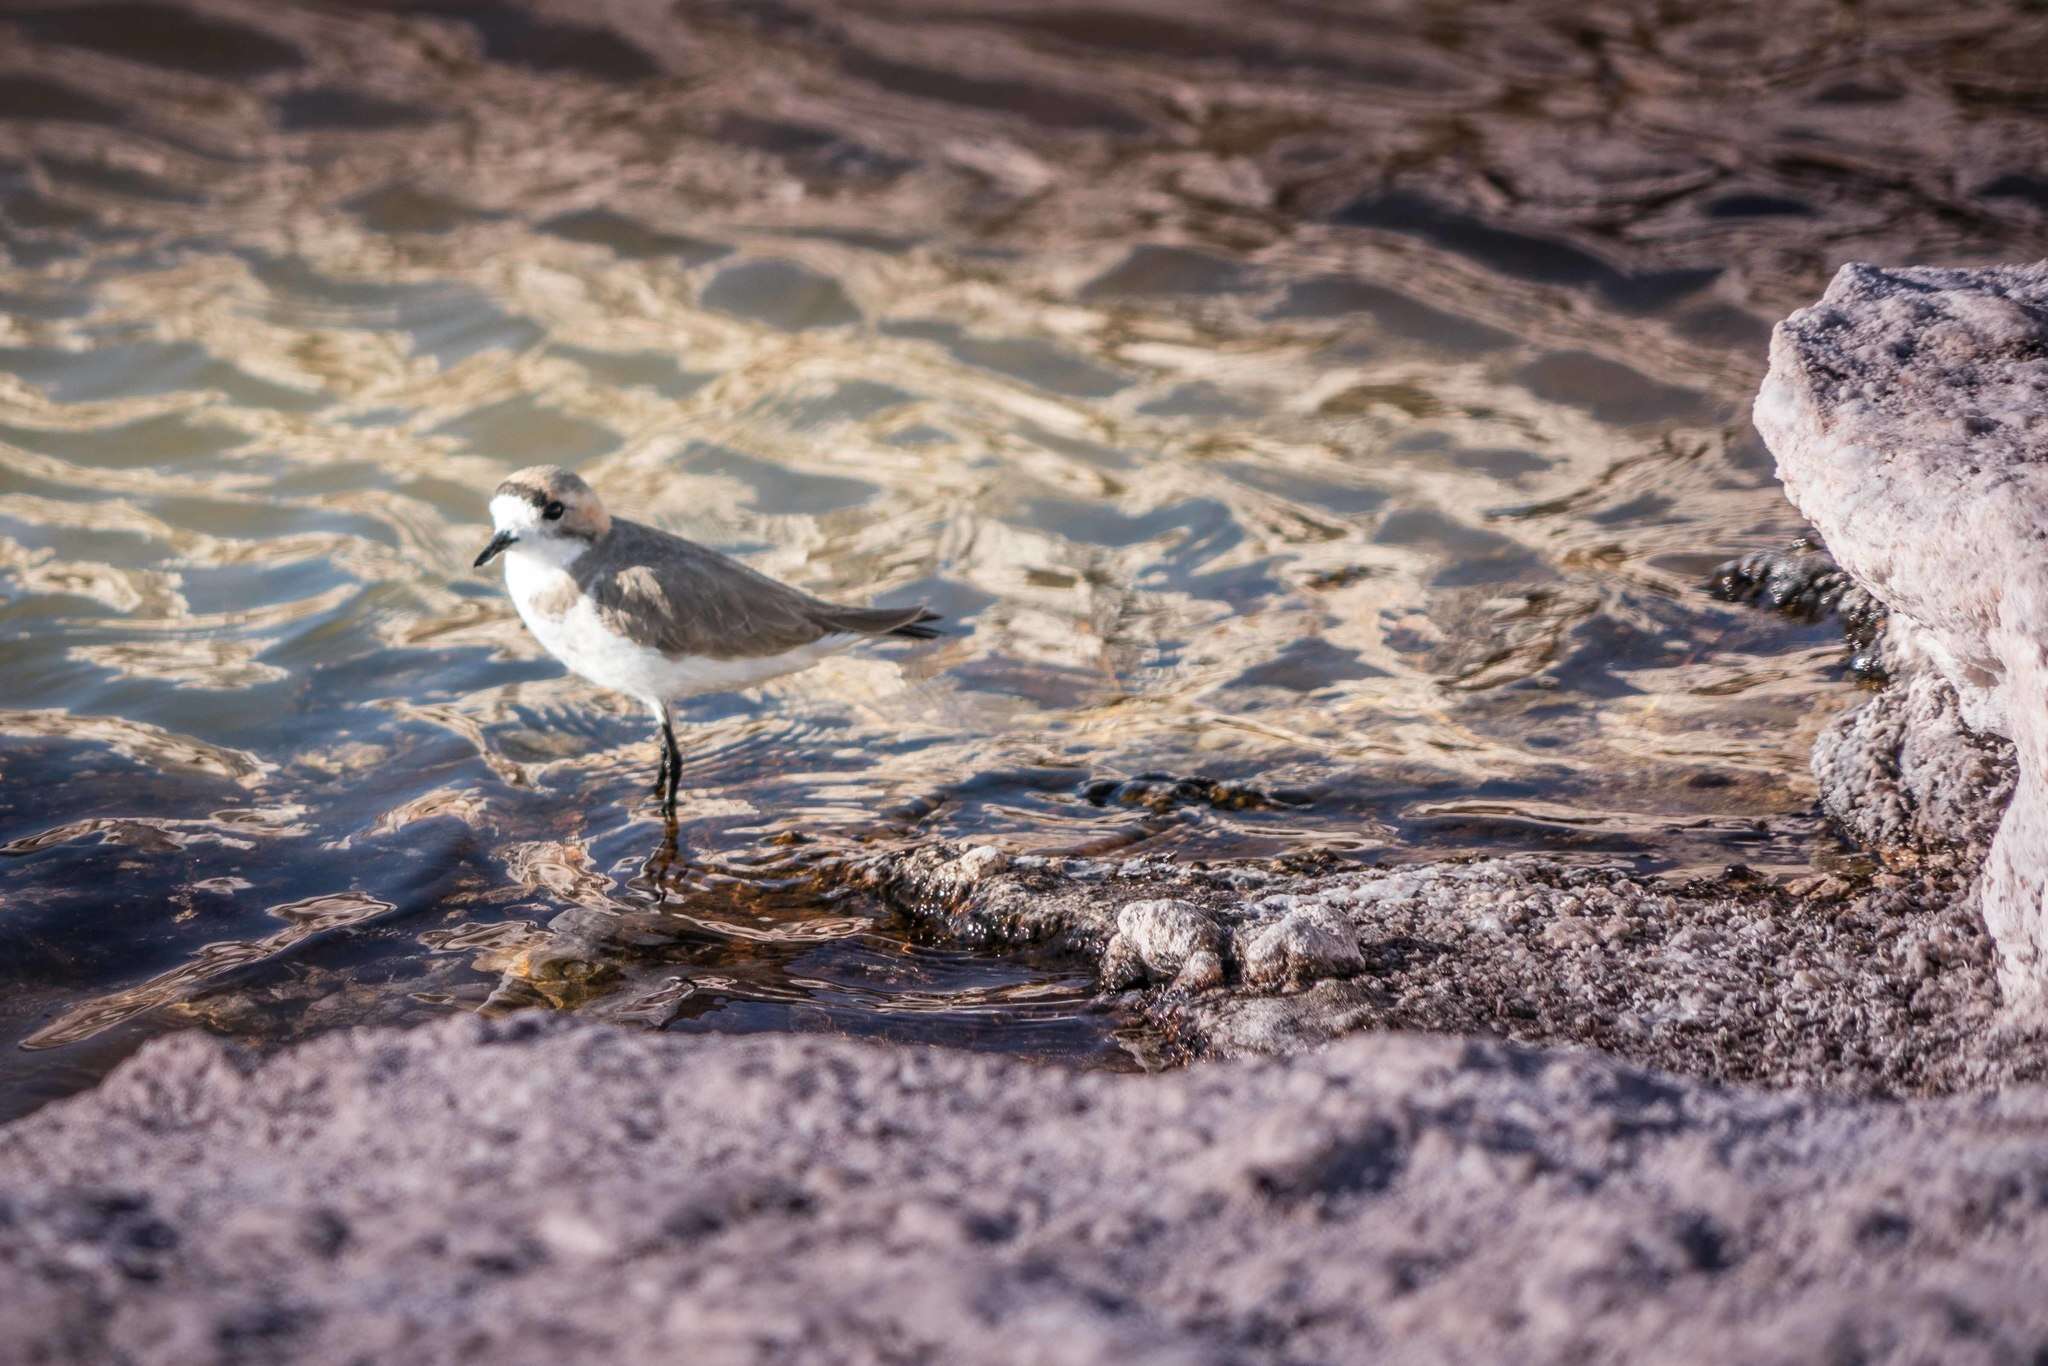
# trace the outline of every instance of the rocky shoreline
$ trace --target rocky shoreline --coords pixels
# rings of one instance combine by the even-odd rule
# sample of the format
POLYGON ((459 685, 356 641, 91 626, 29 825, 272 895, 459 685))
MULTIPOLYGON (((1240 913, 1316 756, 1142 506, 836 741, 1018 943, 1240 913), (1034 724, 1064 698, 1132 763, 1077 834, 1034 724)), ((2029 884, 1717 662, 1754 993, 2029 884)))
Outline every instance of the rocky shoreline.
POLYGON ((685 1039, 536 1014, 334 1035, 264 1058, 193 1035, 152 1044, 99 1088, 0 1130, 0 1295, 24 1360, 674 1360, 1443 1360, 2037 1360, 2048 1348, 2048 1040, 2042 813, 2048 810, 2038 413, 2048 367, 2048 268, 1959 272, 1846 268, 1822 302, 1780 326, 1758 417, 1792 495, 1829 544, 1727 566, 1721 590, 1795 611, 1843 615, 1857 673, 1890 680, 1823 733, 1812 758, 1823 812, 1846 841, 1841 862, 1781 886, 1739 868, 1691 881, 1527 857, 1370 869, 1039 858, 937 844, 836 869, 947 943, 1052 945, 1085 957, 1190 1067, 1152 1078, 1091 1075, 932 1050, 791 1038, 685 1039))
POLYGON ((1947 1093, 2048 1076, 2048 1048, 2038 1027, 2000 1017, 1993 950, 1970 904, 1967 851, 1919 851, 1858 875, 1819 874, 1784 888, 1736 872, 1717 879, 1677 881, 1524 858, 1295 876, 1247 866, 1002 858, 990 850, 931 847, 870 869, 882 893, 937 934, 962 942, 1058 942, 1097 959, 1104 988, 1133 991, 1133 1005, 1192 1058, 1290 1053, 1366 1029, 1491 1035, 1533 1045, 1591 1046, 1636 1063, 1717 1081, 1891 1095, 1947 1093))
POLYGON ((2048 265, 1983 269, 1884 269, 1854 263, 1842 269, 1818 303, 1795 313, 1774 332, 1771 369, 1756 403, 1756 424, 1775 454, 1788 495, 1815 524, 1844 568, 1888 609, 1893 651, 1949 687, 1960 723, 2010 745, 2018 777, 1989 849, 1981 891, 1982 914, 2001 952, 2000 983, 2011 1007, 2037 1013, 2048 1000, 2048 658, 2040 642, 2048 608, 2042 413, 2048 398, 2048 265))

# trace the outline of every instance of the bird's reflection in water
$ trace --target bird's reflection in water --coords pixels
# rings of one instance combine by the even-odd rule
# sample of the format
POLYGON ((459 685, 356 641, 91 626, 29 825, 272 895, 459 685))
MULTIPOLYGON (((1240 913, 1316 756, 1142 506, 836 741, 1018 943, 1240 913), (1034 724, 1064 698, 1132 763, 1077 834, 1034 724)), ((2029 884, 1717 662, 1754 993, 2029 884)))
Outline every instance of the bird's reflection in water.
POLYGON ((1098 995, 1087 967, 1038 952, 991 953, 919 943, 908 924, 845 874, 860 846, 788 836, 740 856, 693 847, 687 832, 666 824, 646 851, 618 878, 592 877, 587 861, 545 879, 571 905, 514 942, 497 946, 476 962, 499 976, 480 1009, 491 1015, 526 1009, 574 1010, 598 1018, 668 1030, 795 1030, 916 1039, 940 1030, 952 1041, 1039 1056, 1093 1056, 1100 1065, 1136 1067, 1149 1049, 1098 995))

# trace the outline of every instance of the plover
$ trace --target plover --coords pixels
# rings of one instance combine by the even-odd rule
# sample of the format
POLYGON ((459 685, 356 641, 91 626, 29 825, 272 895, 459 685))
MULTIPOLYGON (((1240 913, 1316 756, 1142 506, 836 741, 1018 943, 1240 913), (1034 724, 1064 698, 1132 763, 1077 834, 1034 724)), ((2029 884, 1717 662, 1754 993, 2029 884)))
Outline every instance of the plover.
POLYGON ((928 624, 940 618, 923 607, 856 608, 830 603, 773 580, 714 550, 657 529, 609 514, 594 491, 577 474, 553 465, 520 469, 498 485, 489 503, 495 533, 473 564, 480 568, 503 552, 506 584, 522 620, 547 651, 581 677, 639 700, 652 713, 660 730, 661 760, 655 791, 672 822, 682 761, 672 725, 672 702, 700 693, 742 688, 806 668, 866 638, 893 636, 927 640, 940 634, 928 624))

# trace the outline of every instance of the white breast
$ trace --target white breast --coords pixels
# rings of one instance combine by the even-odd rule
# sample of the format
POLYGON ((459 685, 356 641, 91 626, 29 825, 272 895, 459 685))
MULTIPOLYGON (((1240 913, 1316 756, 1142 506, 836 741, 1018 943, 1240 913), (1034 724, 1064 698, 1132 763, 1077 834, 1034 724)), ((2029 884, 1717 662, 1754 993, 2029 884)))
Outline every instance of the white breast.
POLYGON ((735 659, 668 656, 612 630, 563 567, 534 554, 523 554, 515 544, 505 555, 507 588, 526 626, 547 651, 577 674, 604 687, 627 694, 656 710, 663 703, 702 693, 742 689, 806 668, 853 643, 858 637, 841 633, 777 655, 735 659), (567 611, 550 610, 567 603, 567 611))

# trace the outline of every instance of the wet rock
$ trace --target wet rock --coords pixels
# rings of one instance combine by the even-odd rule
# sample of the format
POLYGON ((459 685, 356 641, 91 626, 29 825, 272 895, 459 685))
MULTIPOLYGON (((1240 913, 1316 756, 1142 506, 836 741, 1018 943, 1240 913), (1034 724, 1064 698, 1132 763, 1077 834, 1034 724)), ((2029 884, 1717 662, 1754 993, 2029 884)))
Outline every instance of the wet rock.
POLYGON ((956 874, 964 881, 971 883, 980 881, 1001 871, 1008 866, 1008 857, 994 846, 982 845, 968 848, 956 862, 956 874))
POLYGON ((1804 540, 1782 551, 1759 551, 1723 564, 1712 573, 1710 584, 1717 596, 1731 602, 1764 603, 1809 621, 1818 621, 1835 612, 1846 596, 1867 597, 1826 553, 1804 540))
POLYGON ((1756 424, 1774 453, 1788 494, 1820 531, 1843 569, 1886 605, 1909 650, 1952 686, 1961 725, 2011 740, 2019 771, 2014 794, 1992 843, 1981 887, 1984 919, 2000 950, 2000 984, 2009 1003, 2030 1013, 2048 1012, 2048 648, 2048 539, 2048 434, 2039 417, 2048 391, 2048 265, 1978 269, 1886 269, 1853 263, 1840 271, 1820 302, 1789 317, 1773 335, 1771 369, 1756 403, 1756 424))
POLYGON ((904 851, 893 851, 848 865, 839 874, 848 884, 868 890, 934 932, 965 944, 1047 943, 1098 958, 1115 932, 1117 907, 1087 885, 1103 876, 1107 868, 1084 860, 1060 860, 1034 855, 995 857, 935 842, 904 851))
POLYGON ((1760 551, 1723 564, 1710 575, 1709 588, 1722 600, 1768 606, 1808 623, 1838 617, 1850 651, 1849 668, 1856 676, 1878 682, 1885 678, 1881 644, 1885 622, 1884 605, 1861 587, 1825 552, 1807 540, 1780 551, 1760 551))
POLYGON ((1105 986, 1114 990, 1159 981, 1170 981, 1178 991, 1202 991, 1223 984, 1226 935, 1214 918, 1199 906, 1185 900, 1168 898, 1136 901, 1124 905, 1117 914, 1117 932, 1104 951, 1100 973, 1105 986))
POLYGON ((334 1035, 259 1060, 194 1034, 153 1042, 98 1089, 0 1130, 0 1301, 8 1306, 9 1353, 25 1360, 525 1360, 562 1353, 613 1362, 869 1359, 1265 1362, 1378 1358, 1541 1361, 1657 1359, 1810 1360, 1850 1351, 1860 1360, 2028 1360, 2048 1334, 2038 1269, 2048 1249, 2043 1146, 2048 1090, 2020 1087, 1965 1102, 1851 1103, 1723 1090, 1577 1052, 1382 1033, 1278 1062, 1210 1064, 1140 1082, 970 1054, 781 1036, 685 1038, 530 1017, 334 1035))
POLYGON ((1153 771, 1125 779, 1098 778, 1083 785, 1081 795, 1093 805, 1134 807, 1161 813, 1189 806, 1204 806, 1220 810, 1260 810, 1306 806, 1304 801, 1270 793, 1253 786, 1224 781, 1203 774, 1183 777, 1153 771))
POLYGON ((1105 990, 1141 989, 1122 1001, 1189 1057, 1297 1052, 1366 1028, 1497 1035, 1531 1043, 1584 1045, 1692 1076, 1857 1093, 1936 1093, 2048 1076, 2048 1028, 2015 1021, 1994 1029, 1998 992, 1987 939, 1968 895, 1975 864, 1957 849, 1896 859, 1896 873, 1841 871, 1792 893, 1743 868, 1709 879, 1672 880, 1616 868, 1568 867, 1531 857, 1367 870, 1328 864, 1196 866, 1153 856, 1117 861, 1018 855, 980 879, 962 877, 963 851, 940 844, 871 856, 840 875, 883 896, 928 933, 962 944, 1037 943, 1066 948, 1099 963, 1105 990))

